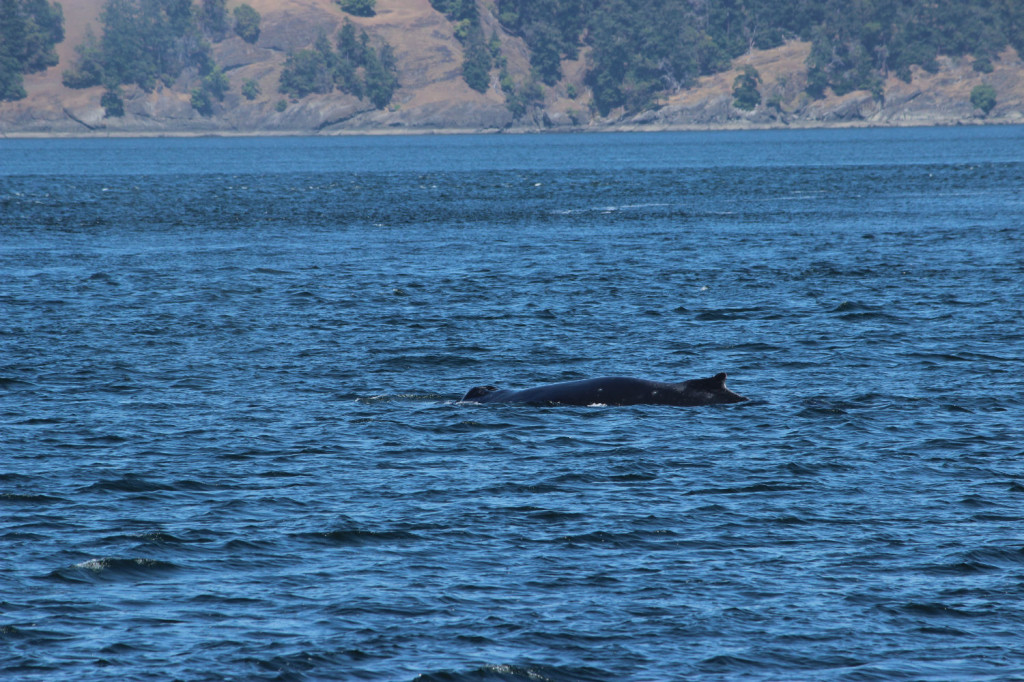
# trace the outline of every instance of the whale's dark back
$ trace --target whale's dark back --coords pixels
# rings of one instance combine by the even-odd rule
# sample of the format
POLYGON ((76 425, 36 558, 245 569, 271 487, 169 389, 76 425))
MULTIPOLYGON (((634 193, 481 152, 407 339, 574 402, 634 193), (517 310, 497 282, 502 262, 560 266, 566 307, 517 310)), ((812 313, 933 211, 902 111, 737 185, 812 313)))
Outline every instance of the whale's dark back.
POLYGON ((746 398, 731 391, 725 385, 727 375, 723 372, 709 378, 670 383, 625 377, 607 377, 558 383, 517 391, 487 386, 471 388, 462 401, 486 403, 524 403, 578 405, 622 405, 653 404, 687 406, 695 406, 744 402, 746 398))

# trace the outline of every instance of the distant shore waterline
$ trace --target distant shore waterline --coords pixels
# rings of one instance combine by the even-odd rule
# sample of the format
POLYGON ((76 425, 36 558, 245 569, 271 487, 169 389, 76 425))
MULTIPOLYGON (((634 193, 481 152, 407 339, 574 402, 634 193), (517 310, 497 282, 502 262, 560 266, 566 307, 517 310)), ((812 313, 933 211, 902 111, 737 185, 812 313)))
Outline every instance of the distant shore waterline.
POLYGON ((235 130, 130 131, 52 132, 28 131, 0 132, 0 139, 175 138, 248 138, 400 136, 462 135, 537 135, 560 134, 700 132, 724 132, 790 130, 945 128, 970 127, 1008 127, 1024 125, 1024 121, 980 120, 974 121, 884 123, 864 121, 818 122, 805 121, 788 124, 753 125, 746 123, 706 125, 605 125, 547 128, 525 127, 493 128, 417 128, 395 127, 367 128, 324 131, 294 130, 290 131, 272 130, 239 131, 235 130))

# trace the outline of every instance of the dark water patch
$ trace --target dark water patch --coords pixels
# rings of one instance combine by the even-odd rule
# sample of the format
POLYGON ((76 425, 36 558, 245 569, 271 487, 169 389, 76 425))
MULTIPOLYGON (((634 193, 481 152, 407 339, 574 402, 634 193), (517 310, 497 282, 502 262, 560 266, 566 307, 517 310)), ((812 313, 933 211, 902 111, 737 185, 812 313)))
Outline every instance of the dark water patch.
POLYGON ((14 377, 8 377, 0 376, 0 390, 7 391, 29 390, 34 387, 34 383, 14 377))
MULTIPOLYGON (((127 437, 115 434, 96 434, 88 436, 83 439, 86 443, 97 445, 118 445, 126 442, 130 439, 127 437)), ((104 390, 110 390, 110 386, 105 386, 104 390)))
POLYGON ((310 476, 306 473, 283 470, 266 470, 255 475, 268 478, 300 478, 310 476))
POLYGON ((623 550, 667 550, 673 547, 676 540, 676 534, 669 530, 651 531, 642 530, 625 532, 596 531, 582 534, 559 537, 550 541, 574 548, 589 546, 600 548, 607 548, 623 550))
POLYGON ((985 617, 991 614, 990 609, 976 610, 971 610, 954 606, 940 602, 909 602, 904 604, 879 607, 884 611, 895 614, 926 618, 955 619, 972 619, 985 617))
POLYGON ((409 530, 396 528, 369 528, 353 519, 349 518, 343 518, 338 521, 335 527, 329 530, 297 533, 295 537, 323 544, 342 546, 357 546, 390 543, 401 543, 422 540, 422 536, 409 530))
POLYGON ((370 544, 393 543, 402 543, 410 541, 422 540, 420 536, 407 531, 377 531, 349 528, 340 528, 320 533, 311 533, 303 534, 299 537, 317 540, 326 544, 344 546, 358 546, 370 544))
POLYGON ((370 656, 358 648, 334 652, 304 651, 279 655, 266 658, 245 658, 238 663, 249 667, 257 675, 273 675, 273 679, 282 681, 291 680, 322 679, 322 674, 317 671, 326 670, 345 670, 354 662, 365 660, 370 656))
POLYGON ((636 483, 646 483, 657 479, 659 475, 655 472, 644 472, 636 471, 609 476, 609 480, 614 481, 627 483, 631 482, 636 483))
POLYGON ((788 462, 782 465, 782 469, 794 476, 803 477, 811 477, 836 473, 853 471, 857 468, 855 464, 845 462, 827 461, 816 460, 814 461, 788 462))
POLYGON ((564 487, 550 483, 534 483, 534 484, 514 482, 507 482, 485 488, 480 491, 481 493, 501 496, 509 494, 518 495, 547 494, 567 491, 564 487))
POLYGON ((947 636, 958 637, 966 637, 973 636, 973 632, 949 626, 922 626, 917 629, 918 632, 927 635, 947 636))
POLYGON ((526 508, 528 518, 531 520, 546 523, 562 523, 577 522, 586 518, 585 514, 581 512, 573 512, 558 510, 544 509, 526 508))
POLYGON ((766 315, 770 318, 774 316, 774 313, 766 312, 765 309, 758 307, 734 307, 733 308, 707 309, 699 311, 694 311, 694 319, 703 322, 726 321, 734 321, 752 319, 759 319, 766 315))
POLYGON ((228 606, 232 605, 239 606, 251 606, 261 603, 260 599, 254 597, 238 596, 228 596, 220 594, 204 593, 200 593, 191 597, 189 601, 194 604, 201 605, 207 605, 214 604, 228 606))

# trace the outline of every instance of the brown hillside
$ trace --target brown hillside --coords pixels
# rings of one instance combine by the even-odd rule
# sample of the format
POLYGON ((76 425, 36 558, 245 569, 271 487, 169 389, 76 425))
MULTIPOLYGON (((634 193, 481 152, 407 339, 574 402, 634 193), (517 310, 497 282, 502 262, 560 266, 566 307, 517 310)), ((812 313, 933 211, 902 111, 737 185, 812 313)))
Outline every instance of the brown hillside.
MULTIPOLYGON (((24 83, 29 97, 16 103, 0 103, 0 133, 32 132, 87 133, 91 131, 151 133, 202 132, 307 132, 340 128, 502 128, 512 123, 496 78, 485 95, 468 88, 461 76, 462 48, 454 36, 451 24, 430 6, 429 0, 377 0, 377 15, 370 18, 350 17, 332 0, 247 0, 262 15, 260 40, 253 46, 234 36, 214 45, 214 57, 229 77, 232 92, 213 117, 205 118, 190 108, 188 91, 197 83, 197 74, 185 73, 174 86, 147 93, 133 87, 125 88, 126 117, 119 119, 105 118, 100 102, 102 87, 74 91, 61 85, 61 74, 76 58, 75 46, 81 43, 88 27, 100 35, 99 14, 105 0, 64 0, 66 40, 57 47, 61 63, 43 73, 28 75, 24 83), (346 17, 373 37, 392 44, 398 63, 400 87, 387 111, 375 111, 370 103, 338 92, 307 97, 278 112, 280 70, 290 52, 310 46, 322 32, 333 38, 346 17), (260 83, 262 94, 252 103, 240 96, 241 84, 250 78, 260 83)), ((502 34, 511 73, 524 79, 529 70, 527 49, 518 39, 502 34)), ((498 29, 496 21, 487 14, 488 29, 498 29)), ((229 12, 242 0, 229 0, 229 12)))
MULTIPOLYGON (((494 70, 489 90, 484 95, 469 88, 461 77, 462 48, 449 22, 431 7, 429 0, 377 0, 377 15, 370 18, 348 17, 333 0, 246 0, 262 14, 261 36, 254 46, 234 36, 214 45, 214 56, 229 78, 232 90, 211 117, 203 117, 191 107, 189 91, 199 83, 198 74, 185 72, 174 85, 146 93, 135 87, 125 88, 126 117, 106 119, 100 101, 103 89, 70 90, 61 84, 61 73, 73 63, 88 26, 99 36, 99 14, 105 0, 63 0, 67 39, 58 46, 60 65, 25 78, 26 100, 0 103, 0 134, 99 134, 296 133, 399 130, 494 130, 515 126, 527 129, 550 127, 650 129, 846 125, 916 125, 991 122, 1024 122, 1024 64, 1011 49, 1002 55, 989 75, 973 71, 970 59, 940 59, 940 71, 933 75, 916 69, 911 84, 890 77, 883 102, 862 91, 812 101, 805 93, 808 44, 793 42, 772 50, 753 52, 736 60, 734 70, 701 79, 696 87, 667 96, 657 107, 633 116, 619 111, 602 120, 590 110, 590 93, 585 84, 587 50, 575 61, 563 63, 564 81, 546 89, 544 107, 513 122, 494 70), (333 37, 346 17, 376 40, 386 40, 395 50, 399 71, 399 88, 387 110, 377 110, 367 101, 337 92, 284 102, 278 86, 281 69, 290 52, 311 46, 321 32, 333 37), (750 63, 762 74, 762 105, 750 113, 732 107, 732 83, 741 67, 750 63), (986 118, 969 103, 971 89, 982 82, 994 85, 998 93, 998 105, 986 118), (250 79, 259 83, 262 92, 253 102, 241 97, 241 84, 250 79)), ((503 31, 495 18, 493 2, 479 0, 486 34, 497 32, 512 76, 522 83, 529 75, 529 54, 523 41, 503 31)), ((243 0, 228 0, 229 12, 243 0)))

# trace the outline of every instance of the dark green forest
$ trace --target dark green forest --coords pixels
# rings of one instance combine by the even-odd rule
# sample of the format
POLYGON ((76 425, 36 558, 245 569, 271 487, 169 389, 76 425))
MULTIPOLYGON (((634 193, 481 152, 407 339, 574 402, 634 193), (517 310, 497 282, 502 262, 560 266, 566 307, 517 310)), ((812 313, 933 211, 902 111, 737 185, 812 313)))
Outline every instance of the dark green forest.
MULTIPOLYGON (((884 79, 893 74, 909 82, 913 65, 934 72, 938 55, 973 56, 978 70, 990 69, 992 60, 1009 44, 1024 54, 1024 0, 497 0, 500 24, 509 32, 524 39, 530 48, 532 68, 536 79, 551 86, 561 78, 560 58, 575 58, 583 45, 593 48, 586 83, 592 88, 595 108, 603 115, 619 105, 633 112, 649 106, 661 95, 691 86, 698 77, 729 69, 730 61, 754 48, 768 49, 794 38, 813 43, 808 62, 808 93, 815 98, 824 96, 827 88, 840 95, 855 90, 868 90, 882 99, 884 79)), ((459 4, 462 0, 431 0, 435 4, 459 4)), ((453 21, 465 20, 456 13, 446 12, 453 21)))
POLYGON ((368 97, 376 108, 385 108, 398 86, 397 67, 392 47, 384 41, 378 49, 372 46, 368 35, 364 29, 357 33, 352 23, 346 19, 336 38, 337 50, 333 48, 325 35, 321 35, 312 49, 300 50, 289 56, 280 77, 280 92, 299 98, 314 93, 326 94, 335 89, 361 98, 368 97))
POLYGON ((61 5, 47 0, 0 0, 0 101, 23 99, 26 95, 23 85, 23 75, 44 70, 59 63, 55 45, 64 39, 64 19, 61 5))

